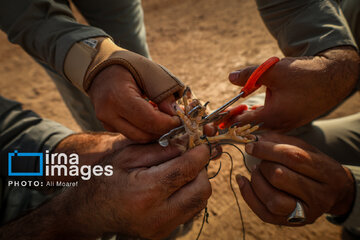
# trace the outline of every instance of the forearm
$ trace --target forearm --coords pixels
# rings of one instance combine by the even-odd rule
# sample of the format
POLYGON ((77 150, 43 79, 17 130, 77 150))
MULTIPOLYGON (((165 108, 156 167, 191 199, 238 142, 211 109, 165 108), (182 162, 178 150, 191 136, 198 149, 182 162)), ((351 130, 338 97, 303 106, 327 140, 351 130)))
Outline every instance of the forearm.
MULTIPOLYGON (((74 189, 70 188, 53 199, 26 215, 5 225, 0 228, 0 239, 27 240, 27 239, 32 240, 77 239, 95 239, 101 236, 98 226, 88 226, 93 222, 88 219, 90 216, 83 212, 81 205, 76 207, 73 207, 76 202, 84 198, 85 196, 75 197, 74 191, 79 189, 74 189)), ((87 213, 93 211, 88 209, 87 213)))
MULTIPOLYGON (((338 104, 351 93, 352 93, 356 86, 358 82, 360 74, 360 58, 358 53, 353 47, 349 46, 342 46, 329 49, 316 55, 323 59, 323 63, 328 64, 325 70, 325 74, 330 77, 323 84, 323 88, 331 89, 332 92, 331 97, 329 100, 334 102, 334 104, 338 104)), ((329 101, 329 106, 331 103, 329 101)))
POLYGON ((339 5, 333 0, 306 0, 302 1, 282 0, 256 0, 260 14, 272 35, 277 39, 279 46, 286 56, 312 56, 327 49, 338 46, 351 46, 356 48, 356 44, 354 40, 346 20, 343 15, 339 5))

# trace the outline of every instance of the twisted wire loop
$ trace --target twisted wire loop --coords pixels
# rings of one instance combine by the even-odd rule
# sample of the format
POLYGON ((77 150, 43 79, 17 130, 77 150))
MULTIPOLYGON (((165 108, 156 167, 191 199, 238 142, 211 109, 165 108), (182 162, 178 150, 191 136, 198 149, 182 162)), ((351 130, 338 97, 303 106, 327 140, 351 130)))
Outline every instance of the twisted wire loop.
MULTIPOLYGON (((209 147, 210 155, 209 162, 206 166, 206 170, 208 166, 210 162, 210 161, 224 154, 228 156, 230 160, 231 165, 230 168, 229 177, 229 181, 230 187, 235 199, 239 214, 241 222, 242 228, 242 239, 245 240, 246 233, 245 228, 242 211, 240 206, 239 201, 233 186, 232 181, 233 168, 234 166, 233 159, 230 153, 226 152, 222 152, 213 157, 211 157, 212 153, 212 146, 206 135, 204 135, 200 138, 206 140, 209 147)), ((195 240, 199 240, 200 237, 204 227, 205 222, 208 223, 209 213, 208 214, 208 209, 209 208, 205 207, 204 212, 202 223, 198 234, 195 240)), ((215 148, 219 146, 225 145, 229 145, 235 148, 240 152, 242 157, 245 163, 245 156, 242 150, 234 144, 233 143, 225 142, 221 142, 223 143, 218 143, 213 147, 215 148)), ((219 159, 220 163, 219 167, 217 171, 213 176, 209 177, 209 179, 212 179, 216 177, 220 172, 222 166, 221 161, 219 159)), ((258 140, 256 136, 256 141, 258 140)))

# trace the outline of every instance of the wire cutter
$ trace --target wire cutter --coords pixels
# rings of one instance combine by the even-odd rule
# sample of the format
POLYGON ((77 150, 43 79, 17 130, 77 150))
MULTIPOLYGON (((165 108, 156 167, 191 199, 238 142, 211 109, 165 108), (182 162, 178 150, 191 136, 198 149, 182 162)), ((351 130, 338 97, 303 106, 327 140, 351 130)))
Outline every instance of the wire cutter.
MULTIPOLYGON (((236 102, 242 97, 246 97, 247 96, 258 89, 262 85, 257 82, 263 74, 280 60, 278 57, 271 57, 257 68, 251 75, 247 81, 245 85, 241 90, 239 94, 223 105, 208 115, 203 118, 201 125, 204 125, 213 122, 221 122, 226 116, 226 120, 231 117, 242 113, 246 109, 241 105, 233 109, 224 112, 226 109, 236 102)), ((185 128, 183 125, 173 129, 167 133, 162 136, 158 141, 160 145, 164 147, 168 146, 170 139, 179 134, 185 132, 185 128)))

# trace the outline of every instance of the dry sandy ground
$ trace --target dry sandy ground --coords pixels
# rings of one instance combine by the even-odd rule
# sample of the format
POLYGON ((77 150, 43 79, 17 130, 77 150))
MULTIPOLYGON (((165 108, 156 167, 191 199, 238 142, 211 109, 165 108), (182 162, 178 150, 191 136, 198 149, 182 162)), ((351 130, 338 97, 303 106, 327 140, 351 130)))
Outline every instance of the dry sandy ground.
MULTIPOLYGON (((199 99, 211 101, 213 108, 217 107, 236 94, 239 89, 228 83, 227 76, 230 71, 246 66, 260 63, 273 55, 282 56, 274 40, 266 30, 258 14, 253 0, 147 0, 143 2, 150 50, 154 60, 166 66, 195 91, 199 99)), ((54 85, 41 67, 37 64, 17 46, 8 43, 5 34, 0 33, 0 94, 6 97, 20 101, 24 104, 25 108, 34 110, 42 116, 59 122, 75 130, 80 130, 63 103, 54 85)), ((208 205, 210 214, 209 223, 205 225, 201 239, 240 239, 242 235, 241 224, 233 196, 229 187, 229 160, 224 157, 222 170, 219 176, 212 181, 213 193, 208 205)), ((319 219, 314 225, 298 228, 291 228, 275 226, 264 223, 253 214, 240 197, 240 201, 244 216, 247 239, 340 239, 341 229, 328 223, 324 218, 319 219)), ((359 95, 356 95, 349 100, 329 117, 339 116, 360 111, 359 95)), ((235 173, 241 173, 248 176, 238 153, 230 148, 225 148, 234 155, 235 167, 235 173)), ((200 218, 195 223, 193 230, 181 239, 195 239, 200 225, 200 218)), ((239 189, 235 186, 238 195, 239 189)))

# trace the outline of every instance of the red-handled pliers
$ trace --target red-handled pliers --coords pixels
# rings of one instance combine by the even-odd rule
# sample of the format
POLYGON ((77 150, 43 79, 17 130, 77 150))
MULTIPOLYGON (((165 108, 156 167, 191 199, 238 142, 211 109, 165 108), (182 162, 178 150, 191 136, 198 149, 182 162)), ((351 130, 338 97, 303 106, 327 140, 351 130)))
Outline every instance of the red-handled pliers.
MULTIPOLYGON (((258 83, 258 81, 263 74, 280 60, 278 57, 271 57, 257 68, 251 75, 245 85, 241 90, 239 94, 219 108, 204 118, 204 122, 207 123, 215 121, 219 121, 219 115, 223 113, 223 111, 240 99, 241 97, 245 97, 247 96, 256 90, 262 85, 258 83)), ((232 116, 234 116, 240 114, 244 111, 241 106, 238 106, 239 109, 235 108, 234 107, 233 111, 229 111, 229 113, 222 115, 228 119, 232 116)))
MULTIPOLYGON (((238 115, 243 113, 243 111, 247 110, 247 105, 241 105, 229 110, 229 111, 224 112, 227 108, 238 100, 243 96, 244 97, 248 95, 258 89, 262 85, 257 83, 262 74, 279 61, 279 58, 275 57, 272 57, 259 66, 252 74, 243 88, 239 94, 228 102, 213 112, 202 119, 200 125, 204 125, 212 122, 221 123, 225 126, 230 117, 238 115)), ((173 129, 167 133, 160 137, 158 141, 160 145, 164 147, 168 146, 169 141, 172 137, 185 131, 184 125, 173 129)))
POLYGON ((223 112, 225 113, 223 117, 222 117, 217 121, 213 123, 218 126, 219 129, 223 129, 227 128, 232 117, 235 116, 243 114, 244 112, 248 110, 248 106, 244 104, 241 104, 233 108, 227 109, 223 112))

